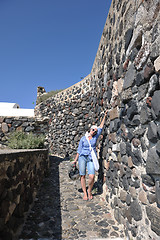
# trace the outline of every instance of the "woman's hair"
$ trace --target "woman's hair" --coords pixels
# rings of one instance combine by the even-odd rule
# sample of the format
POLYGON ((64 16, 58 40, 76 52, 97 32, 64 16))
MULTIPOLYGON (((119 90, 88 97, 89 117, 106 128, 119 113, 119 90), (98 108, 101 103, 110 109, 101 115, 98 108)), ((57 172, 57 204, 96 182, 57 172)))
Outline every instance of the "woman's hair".
POLYGON ((94 128, 98 129, 98 126, 96 125, 92 125, 90 129, 96 129, 94 128))

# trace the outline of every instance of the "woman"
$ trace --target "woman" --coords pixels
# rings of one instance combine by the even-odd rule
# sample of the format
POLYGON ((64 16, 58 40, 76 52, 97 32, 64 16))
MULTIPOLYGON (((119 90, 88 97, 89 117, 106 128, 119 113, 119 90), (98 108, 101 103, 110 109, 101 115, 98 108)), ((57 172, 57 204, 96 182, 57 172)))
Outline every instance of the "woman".
MULTIPOLYGON (((83 200, 90 200, 93 198, 92 193, 91 193, 94 182, 95 171, 94 166, 92 159, 88 141, 84 135, 80 140, 77 153, 73 163, 76 163, 78 159, 80 176, 81 178, 81 184, 84 195, 83 200), (89 174, 88 190, 87 192, 86 189, 86 183, 85 179, 86 173, 86 166, 89 174), (88 191, 88 195, 87 194, 88 191)), ((107 116, 108 110, 105 113, 105 114, 99 127, 98 127, 95 125, 93 125, 90 129, 88 136, 88 138, 92 147, 96 153, 96 143, 98 138, 102 131, 102 129, 104 125, 106 116, 107 116)))

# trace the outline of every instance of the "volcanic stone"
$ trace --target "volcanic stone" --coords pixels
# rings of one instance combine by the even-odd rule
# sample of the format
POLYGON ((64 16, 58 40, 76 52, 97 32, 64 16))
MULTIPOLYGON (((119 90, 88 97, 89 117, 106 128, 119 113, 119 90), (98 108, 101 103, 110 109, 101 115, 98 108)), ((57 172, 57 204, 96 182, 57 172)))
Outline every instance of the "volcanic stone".
POLYGON ((127 193, 126 200, 127 205, 130 205, 131 201, 131 196, 132 195, 128 194, 127 193))
POLYGON ((158 153, 157 155, 156 147, 152 147, 154 148, 150 148, 148 152, 148 155, 146 163, 146 168, 147 174, 158 174, 159 176, 160 170, 160 159, 158 153))
POLYGON ((110 140, 114 143, 116 143, 117 142, 116 133, 111 133, 111 135, 110 133, 108 137, 109 139, 110 140))
POLYGON ((127 49, 132 38, 133 33, 133 29, 131 28, 127 30, 125 34, 125 51, 127 51, 127 49))
POLYGON ((126 201, 127 193, 126 191, 122 190, 120 193, 120 200, 124 202, 126 201))
POLYGON ((151 142, 156 143, 157 141, 157 126, 153 121, 151 122, 150 122, 148 126, 148 130, 147 134, 148 138, 151 142))
MULTIPOLYGON (((110 121, 110 125, 109 129, 111 133, 114 132, 115 132, 119 129, 120 125, 120 120, 119 119, 115 119, 112 121, 110 121)), ((113 116, 112 115, 112 117, 113 117, 113 116)))
POLYGON ((145 97, 147 92, 148 87, 148 83, 146 83, 142 85, 138 88, 138 101, 139 101, 145 97))
POLYGON ((114 211, 114 215, 115 219, 119 222, 117 223, 121 223, 121 216, 120 209, 116 208, 114 211))
POLYGON ((132 143, 134 147, 136 147, 140 146, 141 143, 139 139, 135 138, 133 138, 132 143))
POLYGON ((141 48, 138 53, 134 61, 134 63, 136 67, 137 70, 141 70, 143 67, 149 55, 150 51, 150 44, 148 43, 144 43, 141 47, 141 48))
POLYGON ((154 64, 156 72, 160 72, 160 55, 154 62, 154 64))
POLYGON ((148 90, 149 95, 151 96, 156 89, 159 83, 159 82, 158 78, 156 74, 152 75, 149 81, 149 85, 148 90))
POLYGON ((124 176, 122 182, 123 186, 126 191, 129 189, 129 184, 126 176, 124 176))
POLYGON ((126 153, 126 144, 123 142, 121 142, 120 145, 120 151, 121 155, 125 155, 126 153))
POLYGON ((134 126, 139 126, 140 122, 140 116, 139 115, 135 115, 132 120, 133 127, 134 126))
POLYGON ((118 109, 116 108, 115 108, 111 110, 109 116, 110 116, 110 120, 111 120, 115 119, 119 117, 118 109))
POLYGON ((133 166, 133 164, 131 156, 129 157, 128 158, 128 165, 131 169, 133 166))
POLYGON ((156 195, 151 193, 149 193, 148 196, 148 200, 150 204, 152 204, 156 202, 156 195))
POLYGON ((112 149, 113 152, 119 152, 120 151, 120 147, 119 144, 113 144, 112 149))
POLYGON ((149 79, 152 75, 154 72, 154 67, 152 63, 148 63, 144 70, 144 77, 146 80, 150 80, 149 79))
POLYGON ((135 201, 131 202, 130 208, 131 210, 131 214, 134 219, 134 220, 139 221, 142 219, 142 212, 141 207, 138 202, 137 200, 133 200, 135 201))
POLYGON ((142 74, 140 73, 139 72, 136 76, 136 85, 139 86, 143 84, 144 82, 144 78, 142 74))
POLYGON ((131 62, 133 62, 138 53, 138 52, 137 48, 134 48, 131 53, 129 57, 131 62))
POLYGON ((128 156, 126 155, 125 154, 122 158, 122 161, 126 166, 128 162, 128 156))
POLYGON ((137 149, 133 151, 131 157, 132 155, 132 160, 135 165, 138 166, 142 161, 142 159, 141 152, 137 149))
POLYGON ((152 42, 154 42, 159 35, 159 27, 158 22, 154 27, 152 33, 152 42))
POLYGON ((135 188, 136 187, 131 187, 130 185, 129 190, 131 195, 133 199, 136 199, 137 197, 137 192, 135 188))
POLYGON ((135 226, 136 227, 131 227, 131 232, 133 237, 136 237, 137 233, 137 227, 135 226))
MULTIPOLYGON (((155 61, 158 56, 159 56, 159 52, 160 50, 158 44, 159 41, 156 41, 156 43, 155 41, 153 45, 152 43, 151 49, 150 58, 153 63, 154 59, 155 61)), ((159 38, 158 40, 160 40, 160 35, 159 38)))
POLYGON ((155 91, 153 97, 152 98, 151 105, 153 109, 156 116, 159 117, 160 115, 160 104, 156 104, 159 103, 160 95, 160 89, 159 91, 155 91))
POLYGON ((160 139, 157 143, 156 148, 157 153, 160 155, 160 139))
POLYGON ((160 235, 160 229, 159 225, 160 221, 160 209, 150 206, 147 206, 146 209, 147 215, 151 222, 151 228, 159 237, 160 235))
POLYGON ((25 130, 25 132, 29 132, 34 130, 34 127, 32 126, 28 126, 25 130))
POLYGON ((140 112, 140 121, 142 124, 146 124, 147 122, 151 121, 151 112, 149 108, 145 105, 143 105, 140 112))
POLYGON ((7 123, 4 123, 3 121, 2 126, 2 132, 4 133, 8 132, 8 127, 7 123))
POLYGON ((130 224, 132 223, 132 217, 130 207, 125 210, 125 215, 127 218, 130 224))
POLYGON ((142 182, 146 185, 150 187, 155 185, 153 178, 149 175, 145 174, 143 174, 141 176, 142 178, 142 182))
POLYGON ((133 117, 138 111, 136 104, 133 102, 133 104, 131 105, 132 106, 128 108, 127 111, 127 117, 131 120, 133 117))
POLYGON ((139 199, 143 204, 147 204, 148 203, 147 198, 146 192, 143 190, 142 189, 139 193, 139 199))
POLYGON ((132 63, 129 67, 129 68, 125 76, 124 81, 123 89, 129 89, 127 88, 132 87, 135 81, 136 72, 135 68, 133 64, 132 63))
POLYGON ((20 121, 14 121, 12 124, 12 126, 16 128, 22 124, 22 122, 20 121))
POLYGON ((132 100, 132 92, 131 88, 127 88, 129 89, 125 89, 122 93, 122 101, 124 102, 128 102, 131 98, 132 100))
POLYGON ((158 207, 160 207, 160 184, 159 180, 157 180, 155 185, 156 189, 156 199, 158 207))

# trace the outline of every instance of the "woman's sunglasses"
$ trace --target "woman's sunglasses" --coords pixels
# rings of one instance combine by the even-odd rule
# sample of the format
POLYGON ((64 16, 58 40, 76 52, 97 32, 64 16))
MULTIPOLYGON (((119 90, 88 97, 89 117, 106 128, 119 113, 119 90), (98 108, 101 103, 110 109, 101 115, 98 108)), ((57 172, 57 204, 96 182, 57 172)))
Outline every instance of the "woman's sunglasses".
POLYGON ((97 130, 95 129, 91 129, 92 131, 97 132, 97 130))

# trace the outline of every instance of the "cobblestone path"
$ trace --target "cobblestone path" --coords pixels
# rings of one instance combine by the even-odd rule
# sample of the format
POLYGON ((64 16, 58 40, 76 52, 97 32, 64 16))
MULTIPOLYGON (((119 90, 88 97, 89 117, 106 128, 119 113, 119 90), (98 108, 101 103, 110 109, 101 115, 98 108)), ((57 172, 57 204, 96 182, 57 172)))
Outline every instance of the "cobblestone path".
POLYGON ((106 202, 103 198, 103 194, 93 194, 94 198, 91 200, 85 201, 82 199, 83 195, 79 180, 73 181, 69 179, 68 175, 69 161, 65 161, 61 158, 51 156, 51 163, 50 174, 44 181, 35 200, 35 202, 26 220, 22 231, 19 237, 20 240, 28 239, 37 240, 44 240, 81 239, 86 240, 97 239, 126 239, 124 236, 122 226, 118 224, 113 217, 112 210, 108 207, 106 202))

